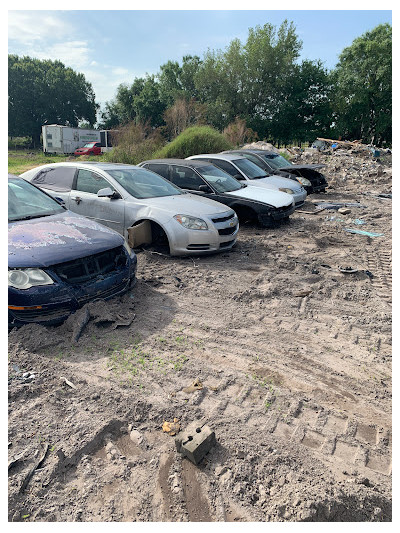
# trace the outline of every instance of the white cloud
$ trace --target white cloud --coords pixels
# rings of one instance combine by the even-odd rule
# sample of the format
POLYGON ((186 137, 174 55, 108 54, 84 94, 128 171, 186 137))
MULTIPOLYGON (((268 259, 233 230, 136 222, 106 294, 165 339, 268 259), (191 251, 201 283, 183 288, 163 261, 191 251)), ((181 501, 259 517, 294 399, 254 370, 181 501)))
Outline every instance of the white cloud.
POLYGON ((71 31, 69 24, 65 21, 65 17, 62 18, 46 11, 8 11, 8 34, 9 40, 26 45, 32 44, 41 41, 47 40, 51 38, 61 39, 68 35, 71 31))

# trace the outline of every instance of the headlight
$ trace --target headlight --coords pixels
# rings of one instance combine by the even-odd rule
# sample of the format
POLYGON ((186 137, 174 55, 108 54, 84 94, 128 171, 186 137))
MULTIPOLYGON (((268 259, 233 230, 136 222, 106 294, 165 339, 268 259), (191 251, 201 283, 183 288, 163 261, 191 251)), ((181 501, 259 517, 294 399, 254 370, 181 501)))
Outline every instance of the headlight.
POLYGON ((279 188, 279 191, 284 192, 290 194, 294 194, 294 191, 292 189, 286 188, 279 188))
POLYGON ((40 269, 32 268, 26 269, 14 269, 8 271, 8 285, 18 289, 27 289, 33 286, 49 285, 54 283, 54 282, 47 273, 40 269))
POLYGON ((303 177, 299 176, 296 176, 296 180, 304 186, 308 186, 307 187, 311 186, 311 182, 307 179, 303 177))
POLYGON ((186 215, 177 215, 173 217, 176 220, 184 227, 188 229, 195 230, 207 230, 208 228, 207 223, 203 220, 202 219, 186 215))

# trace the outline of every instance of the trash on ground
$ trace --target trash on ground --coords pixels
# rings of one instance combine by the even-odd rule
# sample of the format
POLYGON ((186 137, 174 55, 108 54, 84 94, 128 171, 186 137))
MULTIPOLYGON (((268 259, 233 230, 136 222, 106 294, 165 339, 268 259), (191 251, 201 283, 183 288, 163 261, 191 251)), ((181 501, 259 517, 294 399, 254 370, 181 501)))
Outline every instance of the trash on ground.
POLYGON ((182 389, 183 392, 187 393, 191 393, 196 391, 197 390, 201 390, 203 387, 203 385, 199 379, 197 378, 191 385, 182 389))
POLYGON ((356 219, 352 221, 354 222, 353 223, 357 225, 363 225, 367 223, 364 220, 360 219, 356 219))
POLYGON ((177 451, 196 465, 198 465, 205 456, 216 443, 215 432, 211 430, 209 426, 198 421, 194 421, 187 428, 176 437, 175 442, 177 451))
POLYGON ((77 388, 73 383, 66 378, 64 377, 60 377, 61 380, 70 387, 76 390, 77 388))
POLYGON ((340 272, 345 273, 354 273, 358 272, 358 269, 354 269, 351 267, 350 266, 342 267, 339 266, 338 268, 340 272))
POLYGON ((304 289, 306 290, 302 290, 295 292, 297 293, 293 293, 293 296, 298 297, 304 297, 312 293, 312 290, 310 290, 304 289))
POLYGON ((162 427, 163 431, 167 433, 171 436, 173 436, 177 434, 180 430, 180 426, 179 422, 177 418, 174 418, 173 422, 164 421, 162 427))
POLYGON ((363 235, 371 237, 377 237, 385 235, 382 233, 377 233, 369 232, 362 230, 353 229, 349 228, 344 228, 345 231, 350 233, 363 235))
POLYGON ((19 492, 19 493, 23 493, 25 490, 31 478, 35 472, 41 465, 45 459, 50 448, 48 442, 45 446, 42 454, 38 461, 37 461, 33 467, 28 473, 24 479, 20 487, 19 492))

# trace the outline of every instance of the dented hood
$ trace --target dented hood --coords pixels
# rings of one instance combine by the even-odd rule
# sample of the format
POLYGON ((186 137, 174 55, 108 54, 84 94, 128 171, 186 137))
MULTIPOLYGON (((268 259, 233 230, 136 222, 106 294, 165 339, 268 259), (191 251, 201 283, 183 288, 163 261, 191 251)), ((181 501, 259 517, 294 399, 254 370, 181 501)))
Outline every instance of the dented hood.
MULTIPOLYGON (((256 201, 265 203, 273 206, 277 208, 287 206, 293 204, 293 196, 284 192, 279 191, 266 188, 262 186, 254 186, 251 184, 239 190, 230 192, 225 194, 230 196, 234 196, 240 198, 244 198, 256 201)), ((252 180, 251 183, 252 183, 257 180, 252 180)))
POLYGON ((23 267, 45 267, 98 253, 124 244, 124 238, 114 231, 96 222, 66 210, 65 212, 58 214, 25 221, 18 221, 10 223, 8 229, 8 259, 10 268, 23 267))

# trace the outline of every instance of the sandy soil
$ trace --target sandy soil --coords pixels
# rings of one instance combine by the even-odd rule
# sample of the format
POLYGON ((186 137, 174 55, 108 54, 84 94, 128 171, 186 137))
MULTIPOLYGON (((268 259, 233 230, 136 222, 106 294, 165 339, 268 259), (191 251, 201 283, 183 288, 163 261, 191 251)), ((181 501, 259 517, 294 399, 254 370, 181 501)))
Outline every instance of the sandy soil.
POLYGON ((237 245, 231 252, 205 257, 173 258, 147 250, 138 253, 138 282, 132 292, 117 300, 90 305, 56 329, 32 324, 9 333, 9 521, 76 521, 222 521, 391 521, 391 200, 377 195, 391 193, 391 164, 389 160, 373 161, 369 155, 346 152, 333 155, 302 156, 305 162, 327 162, 328 193, 310 196, 305 206, 291 217, 290 223, 269 230, 244 223, 237 245), (175 450, 175 438, 162 430, 163 422, 178 419, 181 428, 203 418, 216 435, 216 444, 197 467, 175 450), (350 207, 348 214, 326 209, 316 212, 317 201, 359 203, 362 207, 350 207), (384 234, 377 237, 348 233, 345 228, 384 234), (355 273, 341 272, 338 267, 355 269, 355 273), (88 312, 90 319, 77 339, 88 312))

